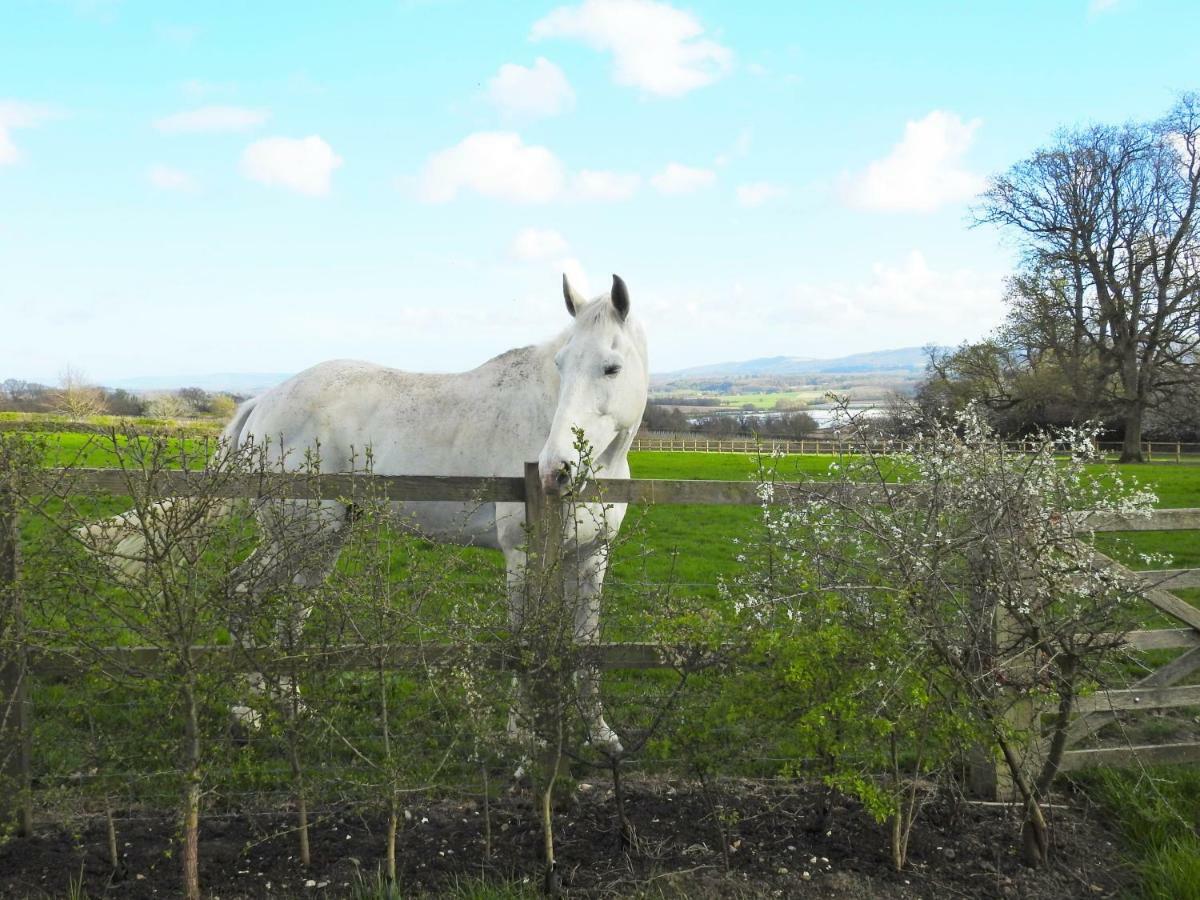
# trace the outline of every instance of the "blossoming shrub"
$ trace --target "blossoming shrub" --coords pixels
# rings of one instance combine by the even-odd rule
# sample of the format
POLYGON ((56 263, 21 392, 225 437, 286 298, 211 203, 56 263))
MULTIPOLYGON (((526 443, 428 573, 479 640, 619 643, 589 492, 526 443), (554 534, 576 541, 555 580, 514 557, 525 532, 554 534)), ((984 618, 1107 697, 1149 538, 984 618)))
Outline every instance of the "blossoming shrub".
POLYGON ((1047 844, 1040 804, 1061 759, 1074 696, 1105 679, 1105 665, 1134 619, 1138 591, 1106 570, 1086 534, 1080 534, 1080 510, 1147 512, 1155 498, 1115 473, 1098 478, 1088 472, 1094 444, 1092 431, 1077 429, 1035 435, 1029 453, 1008 453, 981 416, 970 407, 949 420, 910 423, 910 437, 895 453, 846 456, 831 464, 828 481, 786 484, 777 479, 779 460, 761 464, 762 536, 743 550, 743 573, 722 587, 744 663, 736 684, 722 698, 787 749, 787 771, 817 773, 830 785, 855 796, 880 820, 891 819, 893 861, 901 867, 917 811, 934 784, 955 782, 964 768, 994 765, 1026 805, 1028 858, 1044 859, 1047 844), (1054 711, 1047 736, 1034 709, 1054 711))

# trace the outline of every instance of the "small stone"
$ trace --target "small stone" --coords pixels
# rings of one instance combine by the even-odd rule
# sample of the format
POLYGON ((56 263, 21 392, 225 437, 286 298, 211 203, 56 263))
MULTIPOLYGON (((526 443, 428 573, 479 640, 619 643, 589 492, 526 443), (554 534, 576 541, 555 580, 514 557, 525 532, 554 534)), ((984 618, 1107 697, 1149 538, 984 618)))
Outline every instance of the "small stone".
POLYGON ((316 881, 312 879, 309 879, 305 881, 304 887, 309 888, 313 888, 317 885, 316 881))
POLYGON ((951 848, 947 848, 942 852, 947 860, 954 860, 957 854, 955 850, 951 848))
POLYGON ((808 871, 802 871, 801 876, 802 880, 808 881, 811 880, 811 873, 808 871))
POLYGON ((780 866, 776 870, 777 875, 787 875, 790 871, 785 867, 780 866))
POLYGON ((136 880, 143 880, 147 879, 145 875, 141 873, 137 873, 136 878, 136 880))

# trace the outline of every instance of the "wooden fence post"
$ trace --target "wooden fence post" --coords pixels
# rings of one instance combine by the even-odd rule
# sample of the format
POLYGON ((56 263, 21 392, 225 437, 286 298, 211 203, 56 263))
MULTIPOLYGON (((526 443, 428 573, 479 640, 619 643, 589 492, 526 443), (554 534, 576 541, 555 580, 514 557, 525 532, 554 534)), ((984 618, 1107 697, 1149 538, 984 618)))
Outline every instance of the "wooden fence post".
POLYGON ((32 831, 30 752, 25 648, 23 644, 23 612, 18 583, 18 537, 15 502, 5 460, 0 455, 0 642, 0 730, 0 827, 13 824, 20 836, 29 836, 32 831))
POLYGON ((524 481, 526 524, 529 531, 528 552, 532 557, 527 563, 532 573, 543 580, 562 570, 563 544, 563 505, 559 497, 547 495, 543 489, 537 462, 526 462, 524 468, 524 481))

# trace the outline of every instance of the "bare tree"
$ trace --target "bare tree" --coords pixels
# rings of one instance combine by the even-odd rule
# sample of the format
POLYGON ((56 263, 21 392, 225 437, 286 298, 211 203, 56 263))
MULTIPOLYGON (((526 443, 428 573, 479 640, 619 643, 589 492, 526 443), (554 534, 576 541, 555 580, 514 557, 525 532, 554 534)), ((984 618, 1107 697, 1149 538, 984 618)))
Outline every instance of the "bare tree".
MULTIPOLYGON (((113 518, 74 529, 94 517, 95 504, 74 489, 75 470, 40 470, 17 489, 19 507, 39 518, 42 538, 29 566, 42 569, 36 605, 41 626, 28 629, 28 644, 67 653, 88 676, 125 690, 135 682, 143 695, 160 701, 158 728, 158 748, 167 750, 164 770, 172 772, 179 798, 183 895, 201 897, 199 827, 205 794, 212 777, 208 767, 218 722, 223 722, 246 650, 220 650, 221 635, 239 620, 241 633, 266 632, 266 626, 245 624, 247 597, 235 588, 239 564, 257 544, 257 531, 247 523, 264 513, 287 505, 283 465, 270 464, 267 447, 221 445, 214 454, 164 437, 145 437, 125 428, 93 438, 85 451, 103 451, 116 461, 121 493, 132 499, 133 509, 113 518), (187 496, 163 500, 166 482, 181 470, 192 470, 187 496), (111 654, 110 648, 132 643, 155 651, 145 660, 111 654), (259 495, 243 501, 229 499, 247 479, 259 486, 259 495)), ((310 565, 310 534, 289 532, 289 543, 280 550, 280 534, 272 535, 277 549, 269 558, 257 557, 254 572, 258 582, 279 593, 310 565)), ((260 590, 257 616, 284 609, 292 594, 274 600, 260 590)))
POLYGON ((1200 343, 1200 147, 1200 94, 1188 93, 1160 121, 1063 131, 1050 147, 1039 150, 993 182, 976 214, 978 221, 1015 229, 1025 260, 1024 304, 1017 304, 1017 321, 1035 325, 1043 346, 1052 343, 1070 359, 1088 362, 1088 379, 1096 390, 1105 392, 1124 425, 1123 461, 1138 461, 1145 412, 1174 387, 1196 378, 1193 354, 1200 343))
POLYGON ((54 405, 57 411, 78 420, 106 412, 105 398, 103 390, 90 382, 82 371, 69 365, 61 374, 59 386, 54 398, 54 405))

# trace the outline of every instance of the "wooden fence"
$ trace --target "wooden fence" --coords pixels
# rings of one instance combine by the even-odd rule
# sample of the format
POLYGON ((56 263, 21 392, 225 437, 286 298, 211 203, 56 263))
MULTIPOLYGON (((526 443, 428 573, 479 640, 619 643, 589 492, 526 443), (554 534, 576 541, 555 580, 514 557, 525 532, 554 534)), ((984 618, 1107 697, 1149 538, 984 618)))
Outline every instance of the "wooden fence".
MULTIPOLYGON (((1071 737, 1076 744, 1119 711, 1200 705, 1200 686, 1176 686, 1200 666, 1200 611, 1169 591, 1200 585, 1200 568, 1134 573, 1106 557, 1107 566, 1127 577, 1140 579, 1148 603, 1186 627, 1130 632, 1124 639, 1132 649, 1184 648, 1186 652, 1130 687, 1080 699, 1071 737)), ((524 477, 387 476, 377 475, 270 475, 273 488, 285 482, 285 494, 272 490, 271 496, 304 499, 362 496, 356 492, 369 484, 369 496, 381 499, 415 501, 439 500, 524 502, 528 521, 533 526, 530 540, 554 549, 550 536, 563 534, 554 517, 561 516, 561 504, 550 502, 542 490, 536 463, 526 463, 524 477)), ((79 662, 68 653, 27 654, 22 647, 13 657, 0 662, 0 756, 6 760, 3 783, 11 787, 0 793, 0 822, 15 822, 20 833, 28 834, 32 826, 29 678, 33 676, 68 675, 79 671, 79 662)), ((597 479, 576 498, 581 502, 600 499, 610 503, 693 505, 760 505, 758 484, 748 481, 597 479)), ((1065 771, 1095 765, 1200 761, 1200 742, 1165 745, 1067 750, 1064 760, 1065 771)), ((1200 530, 1200 509, 1156 510, 1150 517, 1080 513, 1079 529, 1101 531, 1200 530)), ((649 644, 614 643, 595 645, 593 659, 605 669, 675 668, 678 654, 671 649, 649 644)), ((7 596, 19 602, 17 520, 14 498, 0 478, 0 600, 7 596)), ((877 486, 812 483, 775 485, 776 500, 870 494, 881 489, 877 486)), ((72 475, 74 492, 128 493, 128 474, 117 470, 76 470, 72 475)), ((156 484, 165 496, 184 496, 202 483, 203 473, 177 471, 158 473, 156 484)), ((151 646, 108 649, 114 663, 133 669, 152 665, 164 652, 151 646)), ((379 665, 378 648, 348 646, 335 649, 336 662, 347 670, 379 665)), ((220 496, 247 498, 263 497, 263 483, 252 476, 224 482, 220 496)), ((414 647, 389 647, 390 664, 399 669, 412 666, 419 657, 414 647)), ((251 665, 231 647, 194 647, 196 654, 226 654, 232 664, 251 665)), ((19 604, 12 610, 17 629, 21 625, 19 604)), ((430 648, 424 647, 419 658, 427 661, 430 648)), ((203 488, 214 495, 211 483, 203 488)))

